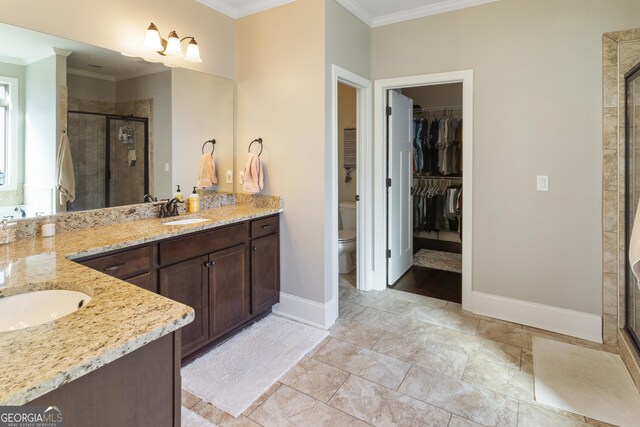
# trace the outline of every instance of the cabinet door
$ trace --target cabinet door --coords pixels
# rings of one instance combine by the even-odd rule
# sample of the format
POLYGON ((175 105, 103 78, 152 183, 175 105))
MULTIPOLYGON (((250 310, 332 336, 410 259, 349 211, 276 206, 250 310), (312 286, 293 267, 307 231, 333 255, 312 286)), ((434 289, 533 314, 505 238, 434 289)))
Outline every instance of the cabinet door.
POLYGON ((195 320, 183 327, 181 331, 182 349, 182 358, 208 341, 208 326, 209 320, 207 278, 207 270, 206 265, 208 260, 206 256, 200 256, 159 270, 160 294, 191 307, 195 310, 195 320))
POLYGON ((251 243, 251 275, 252 297, 252 314, 256 315, 269 309, 279 301, 280 284, 279 283, 279 241, 278 234, 274 234, 255 239, 251 243))
POLYGON ((214 253, 209 256, 209 290, 210 312, 210 338, 214 339, 220 336, 249 319, 250 315, 250 291, 248 257, 248 245, 244 244, 232 248, 214 253))

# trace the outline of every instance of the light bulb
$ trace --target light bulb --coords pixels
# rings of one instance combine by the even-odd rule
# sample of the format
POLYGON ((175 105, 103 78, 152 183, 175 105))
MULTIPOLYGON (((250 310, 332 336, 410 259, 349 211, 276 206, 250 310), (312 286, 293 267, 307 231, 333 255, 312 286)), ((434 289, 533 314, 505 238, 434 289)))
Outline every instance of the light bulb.
POLYGON ((171 56, 182 56, 180 41, 179 37, 175 31, 171 31, 167 40, 167 44, 166 49, 164 53, 171 56))
POLYGON ((147 30, 144 44, 147 48, 152 49, 156 51, 163 51, 163 46, 162 46, 160 34, 157 27, 152 23, 151 23, 147 30))
POLYGON ((201 57, 200 56, 198 44, 196 42, 194 38, 192 38, 187 47, 186 53, 185 56, 185 60, 190 62, 201 63, 202 61, 201 57))

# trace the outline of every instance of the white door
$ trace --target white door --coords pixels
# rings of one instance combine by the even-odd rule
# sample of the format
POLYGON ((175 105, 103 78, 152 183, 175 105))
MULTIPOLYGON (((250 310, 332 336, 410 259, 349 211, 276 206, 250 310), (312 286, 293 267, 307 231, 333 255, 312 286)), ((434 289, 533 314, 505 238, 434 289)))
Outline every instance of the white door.
POLYGON ((389 151, 388 176, 392 182, 388 190, 388 214, 387 218, 388 240, 388 284, 392 285, 411 267, 413 258, 413 242, 412 229, 413 205, 411 193, 413 162, 413 125, 412 121, 413 107, 413 100, 391 89, 388 98, 388 105, 391 109, 387 119, 389 136, 388 145, 389 151))

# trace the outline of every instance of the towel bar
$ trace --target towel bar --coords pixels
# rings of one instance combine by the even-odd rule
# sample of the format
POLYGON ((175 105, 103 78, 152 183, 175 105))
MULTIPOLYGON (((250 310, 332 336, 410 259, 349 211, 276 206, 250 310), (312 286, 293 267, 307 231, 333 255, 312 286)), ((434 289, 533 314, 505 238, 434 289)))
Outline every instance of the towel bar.
POLYGON ((260 156, 263 150, 263 143, 262 138, 259 138, 255 139, 249 144, 248 151, 250 154, 251 147, 254 142, 257 142, 260 146, 260 152, 258 153, 258 157, 260 156))
POLYGON ((212 149, 211 154, 213 154, 215 150, 216 139, 212 139, 211 140, 205 141, 202 147, 202 154, 205 154, 205 148, 208 143, 211 143, 212 145, 212 149))

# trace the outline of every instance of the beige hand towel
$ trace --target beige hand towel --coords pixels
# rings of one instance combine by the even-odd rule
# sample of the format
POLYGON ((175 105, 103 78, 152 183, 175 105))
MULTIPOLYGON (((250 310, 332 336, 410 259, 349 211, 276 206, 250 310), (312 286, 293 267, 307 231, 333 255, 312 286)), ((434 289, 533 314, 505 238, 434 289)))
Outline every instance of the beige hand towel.
POLYGON ((218 184, 217 176, 215 166, 215 156, 210 153, 206 153, 201 156, 200 163, 200 170, 199 175, 198 186, 202 188, 213 186, 218 184))
POLYGON ((637 280, 637 283, 640 289, 640 209, 638 209, 636 213, 631 235, 629 246, 629 259, 632 270, 637 280))
POLYGON ((59 200, 61 205, 65 205, 67 201, 72 202, 75 200, 75 177, 74 173, 70 147, 66 132, 63 132, 60 141, 57 156, 57 188, 59 192, 59 200))
POLYGON ((262 168, 261 161, 259 156, 254 154, 250 154, 244 169, 244 176, 243 191, 250 193, 257 193, 263 189, 263 173, 262 168))

